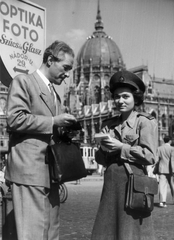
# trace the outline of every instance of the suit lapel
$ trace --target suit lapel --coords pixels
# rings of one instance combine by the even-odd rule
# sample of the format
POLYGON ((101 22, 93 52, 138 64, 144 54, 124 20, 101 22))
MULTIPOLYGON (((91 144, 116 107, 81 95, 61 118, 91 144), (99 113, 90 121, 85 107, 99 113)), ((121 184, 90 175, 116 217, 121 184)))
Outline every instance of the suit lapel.
POLYGON ((51 112, 53 116, 55 115, 54 108, 52 102, 51 95, 46 85, 37 73, 36 71, 32 74, 31 74, 35 79, 35 80, 37 83, 39 87, 40 91, 40 96, 41 98, 44 102, 51 112))

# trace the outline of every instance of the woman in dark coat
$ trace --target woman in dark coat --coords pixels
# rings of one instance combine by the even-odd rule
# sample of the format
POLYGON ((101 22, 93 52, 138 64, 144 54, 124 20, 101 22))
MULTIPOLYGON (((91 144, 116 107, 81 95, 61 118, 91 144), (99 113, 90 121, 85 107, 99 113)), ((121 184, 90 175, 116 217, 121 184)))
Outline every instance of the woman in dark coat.
POLYGON ((151 213, 147 213, 133 210, 128 210, 125 208, 126 190, 128 179, 128 174, 123 163, 128 162, 132 168, 133 172, 144 175, 145 173, 146 166, 156 163, 158 131, 156 120, 151 116, 145 113, 138 113, 135 108, 143 103, 143 97, 145 90, 145 86, 142 80, 136 75, 127 71, 119 71, 112 76, 110 80, 110 90, 116 106, 120 113, 119 115, 103 121, 101 133, 107 133, 111 136, 107 139, 101 140, 100 144, 100 148, 96 153, 96 161, 106 167, 106 170, 104 174, 104 182, 100 204, 94 225, 91 240, 155 240, 155 236, 153 227, 153 223, 151 213))

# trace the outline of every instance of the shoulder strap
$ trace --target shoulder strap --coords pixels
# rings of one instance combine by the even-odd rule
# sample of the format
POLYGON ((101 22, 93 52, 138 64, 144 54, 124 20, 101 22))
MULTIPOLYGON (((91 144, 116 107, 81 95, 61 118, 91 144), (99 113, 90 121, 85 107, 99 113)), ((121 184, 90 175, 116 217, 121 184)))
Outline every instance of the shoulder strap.
POLYGON ((134 173, 133 172, 129 164, 130 163, 124 162, 124 165, 130 175, 134 173))
POLYGON ((140 117, 138 116, 143 116, 151 120, 155 118, 150 114, 145 112, 138 112, 137 116, 140 117))

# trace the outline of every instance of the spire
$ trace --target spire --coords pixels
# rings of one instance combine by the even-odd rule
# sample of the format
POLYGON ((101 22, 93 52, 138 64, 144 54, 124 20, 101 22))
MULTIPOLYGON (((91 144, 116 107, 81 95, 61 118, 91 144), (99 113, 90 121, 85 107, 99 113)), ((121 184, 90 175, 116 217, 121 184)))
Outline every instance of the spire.
POLYGON ((98 0, 98 7, 96 20, 97 20, 95 24, 95 28, 97 32, 98 31, 103 30, 104 26, 103 28, 103 24, 100 12, 100 0, 98 0))

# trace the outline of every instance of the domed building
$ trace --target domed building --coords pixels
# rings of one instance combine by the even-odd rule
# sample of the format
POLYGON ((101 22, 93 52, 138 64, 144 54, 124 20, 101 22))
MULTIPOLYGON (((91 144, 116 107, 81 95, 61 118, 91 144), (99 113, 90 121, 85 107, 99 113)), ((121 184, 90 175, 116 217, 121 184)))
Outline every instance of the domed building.
MULTIPOLYGON (((75 67, 73 71, 73 82, 66 92, 64 98, 64 102, 69 111, 75 115, 83 127, 84 132, 81 132, 79 138, 86 146, 89 145, 89 147, 84 154, 91 157, 92 162, 94 158, 94 151, 90 146, 95 146, 94 135, 100 131, 102 121, 106 118, 110 117, 116 114, 116 110, 109 91, 109 80, 112 74, 122 69, 126 69, 126 66, 119 48, 112 38, 105 33, 99 6, 98 4, 97 14, 94 32, 87 39, 80 49, 76 59, 75 67)), ((147 66, 141 65, 143 66, 136 66, 132 69, 128 69, 140 77, 146 86, 145 100, 143 105, 139 110, 152 114, 158 120, 159 146, 164 135, 170 135, 174 139, 174 83, 173 79, 158 78, 149 75, 147 66)), ((8 146, 8 135, 6 127, 6 110, 5 106, 8 92, 8 88, 4 86, 3 81, 7 77, 3 75, 4 69, 2 68, 0 79, 0 120, 1 126, 0 137, 1 147, 0 151, 1 159, 7 158, 8 146)))
POLYGON ((108 114, 108 107, 110 104, 110 111, 113 111, 111 104, 112 104, 110 91, 109 90, 109 80, 113 73, 122 69, 125 69, 125 65, 119 48, 112 38, 105 33, 100 11, 99 4, 98 8, 95 26, 95 30, 92 35, 88 37, 86 41, 82 46, 77 56, 75 66, 73 73, 73 83, 70 88, 68 92, 65 96, 65 103, 70 109, 72 113, 76 115, 79 120, 81 119, 81 122, 85 130, 84 137, 84 142, 92 143, 94 134, 99 131, 102 119, 100 113, 102 108, 104 116, 108 114))
POLYGON ((124 65, 121 53, 118 47, 114 41, 104 32, 104 28, 100 13, 100 10, 98 6, 98 11, 96 19, 97 20, 95 24, 95 30, 92 35, 88 37, 86 41, 81 48, 77 56, 76 63, 76 67, 74 71, 74 80, 77 86, 81 81, 84 77, 84 84, 92 85, 100 87, 105 87, 108 83, 108 79, 112 73, 120 69, 124 68, 124 65), (104 81, 104 86, 102 86, 101 79, 104 81))
POLYGON ((76 61, 74 72, 73 82, 74 82, 76 88, 76 92, 78 96, 77 102, 83 105, 99 104, 101 102, 107 102, 111 98, 108 86, 109 86, 109 79, 112 74, 117 71, 125 67, 122 57, 121 53, 118 47, 111 37, 104 32, 104 28, 100 12, 99 6, 98 4, 98 9, 95 26, 95 30, 92 35, 88 37, 86 41, 81 48, 77 56, 76 61))
MULTIPOLYGON (((74 114, 81 123, 84 129, 84 133, 81 137, 81 140, 86 144, 95 144, 94 139, 94 134, 100 131, 102 121, 106 118, 110 117, 117 113, 109 91, 109 80, 112 74, 122 69, 126 69, 120 49, 110 36, 105 33, 100 11, 99 3, 98 5, 97 15, 94 32, 87 39, 80 49, 77 56, 74 70, 73 71, 73 83, 65 94, 65 105, 69 108, 70 112, 74 114)), ((159 144, 160 144, 164 135, 169 135, 174 136, 174 126, 172 130, 174 123, 174 101, 173 97, 174 89, 174 81, 152 77, 148 73, 148 67, 143 65, 129 70, 138 75, 146 85, 146 89, 145 100, 139 111, 144 111, 153 115, 158 120, 159 126, 159 144)))

